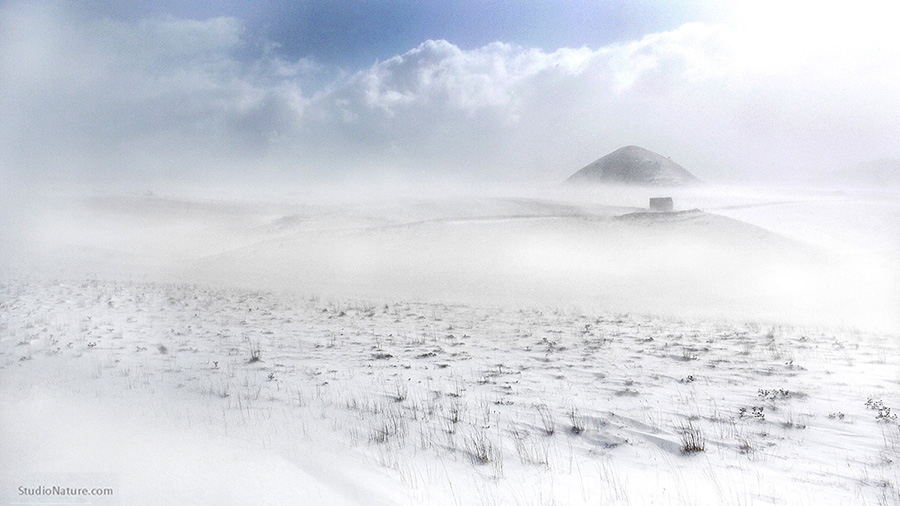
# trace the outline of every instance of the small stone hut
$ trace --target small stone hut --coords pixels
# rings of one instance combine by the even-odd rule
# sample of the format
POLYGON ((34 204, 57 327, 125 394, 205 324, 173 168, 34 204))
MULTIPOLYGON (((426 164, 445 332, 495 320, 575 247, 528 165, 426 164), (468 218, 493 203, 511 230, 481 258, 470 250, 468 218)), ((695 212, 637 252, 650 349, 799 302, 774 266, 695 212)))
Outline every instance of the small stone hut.
POLYGON ((649 198, 649 210, 653 212, 672 212, 674 208, 673 201, 672 197, 659 197, 655 198, 649 198))

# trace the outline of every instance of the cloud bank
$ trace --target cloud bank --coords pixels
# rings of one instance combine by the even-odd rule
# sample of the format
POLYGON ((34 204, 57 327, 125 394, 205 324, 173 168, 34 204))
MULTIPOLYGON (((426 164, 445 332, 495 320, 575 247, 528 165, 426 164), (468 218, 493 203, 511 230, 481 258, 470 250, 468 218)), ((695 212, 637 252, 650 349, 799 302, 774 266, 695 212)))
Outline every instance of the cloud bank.
POLYGON ((0 9, 0 172, 7 184, 34 184, 40 181, 119 182, 282 179, 310 180, 390 173, 405 177, 439 176, 495 180, 562 179, 588 162, 624 144, 638 144, 671 157, 707 180, 802 178, 869 159, 899 157, 900 107, 900 37, 877 12, 811 17, 801 11, 769 22, 767 17, 713 26, 696 22, 630 42, 597 48, 528 49, 499 42, 465 50, 446 40, 432 40, 357 72, 347 72, 318 61, 285 59, 274 44, 260 48, 248 42, 242 21, 234 18, 113 20, 87 17, 55 4, 13 2, 0 9))

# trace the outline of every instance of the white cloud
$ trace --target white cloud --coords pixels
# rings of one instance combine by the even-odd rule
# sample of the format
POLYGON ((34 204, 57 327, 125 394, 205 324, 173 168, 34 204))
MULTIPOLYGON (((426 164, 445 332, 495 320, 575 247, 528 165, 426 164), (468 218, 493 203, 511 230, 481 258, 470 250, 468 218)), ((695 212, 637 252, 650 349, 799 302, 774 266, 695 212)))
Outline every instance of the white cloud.
MULTIPOLYGON (((149 174, 166 177, 205 171, 235 161, 264 158, 269 140, 291 129, 305 104, 299 82, 286 79, 276 70, 285 64, 272 58, 247 64, 234 56, 243 46, 241 22, 226 17, 200 21, 172 19, 133 22, 81 19, 58 8, 26 3, 0 12, 3 36, 0 42, 0 110, 3 135, 0 157, 26 180, 29 172, 79 179, 139 179, 149 174)), ((302 62, 295 71, 303 70, 302 62)))
POLYGON ((868 54, 866 47, 847 47, 840 57, 812 63, 809 45, 780 47, 770 58, 774 61, 807 61, 805 65, 770 70, 745 54, 748 33, 724 27, 689 24, 671 32, 650 35, 638 41, 592 50, 563 49, 547 52, 496 43, 466 52, 446 41, 431 41, 355 75, 343 88, 313 105, 326 110, 336 96, 352 114, 352 135, 335 138, 351 145, 369 131, 374 144, 403 141, 410 149, 393 152, 393 165, 443 162, 460 170, 478 163, 478 168, 507 176, 523 171, 530 175, 543 173, 558 177, 623 144, 639 144, 669 154, 708 178, 777 176, 789 171, 809 175, 825 166, 836 167, 867 157, 897 156, 897 145, 889 140, 899 128, 900 90, 891 70, 878 71, 877 55, 868 54))
POLYGON ((495 178, 524 177, 562 178, 596 157, 625 144, 638 144, 670 156, 705 178, 804 175, 870 158, 900 157, 895 137, 900 128, 900 43, 894 33, 848 22, 837 35, 821 24, 780 21, 770 28, 763 17, 715 27, 696 23, 627 43, 598 48, 563 48, 553 51, 518 47, 498 42, 466 51, 447 41, 431 41, 351 75, 311 60, 281 60, 277 47, 268 47, 249 62, 241 21, 227 18, 198 21, 170 19, 130 22, 84 19, 60 9, 25 3, 0 9, 0 158, 9 172, 58 175, 69 169, 74 178, 126 179, 152 173, 164 178, 179 175, 236 174, 254 178, 260 170, 284 174, 335 173, 392 169, 407 173, 447 173, 495 178))

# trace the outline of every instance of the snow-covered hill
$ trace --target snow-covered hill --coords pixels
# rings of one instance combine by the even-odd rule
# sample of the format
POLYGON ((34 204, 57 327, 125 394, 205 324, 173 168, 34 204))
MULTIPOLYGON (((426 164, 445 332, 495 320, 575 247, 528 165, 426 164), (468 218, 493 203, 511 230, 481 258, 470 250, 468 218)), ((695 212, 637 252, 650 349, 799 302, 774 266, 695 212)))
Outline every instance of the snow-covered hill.
POLYGON ((605 183, 635 185, 666 186, 677 186, 697 183, 701 181, 681 166, 670 159, 653 152, 637 146, 626 146, 612 152, 584 167, 571 176, 567 181, 574 182, 605 183))

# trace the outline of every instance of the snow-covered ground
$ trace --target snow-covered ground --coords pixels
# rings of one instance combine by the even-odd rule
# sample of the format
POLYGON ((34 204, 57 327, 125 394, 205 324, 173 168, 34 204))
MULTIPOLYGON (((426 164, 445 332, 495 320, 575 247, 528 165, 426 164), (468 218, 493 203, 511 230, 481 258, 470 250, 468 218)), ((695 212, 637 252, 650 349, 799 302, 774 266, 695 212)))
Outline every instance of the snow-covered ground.
POLYGON ((899 504, 900 496, 900 348, 896 257, 900 257, 900 198, 890 193, 696 188, 675 192, 676 215, 646 215, 646 190, 561 188, 457 192, 337 195, 310 192, 269 197, 105 194, 48 196, 3 229, 18 231, 3 251, 0 314, 0 503, 60 502, 60 496, 20 495, 19 488, 63 486, 111 489, 114 495, 76 499, 95 504, 514 504, 899 504))

